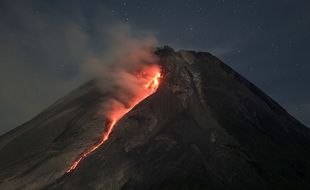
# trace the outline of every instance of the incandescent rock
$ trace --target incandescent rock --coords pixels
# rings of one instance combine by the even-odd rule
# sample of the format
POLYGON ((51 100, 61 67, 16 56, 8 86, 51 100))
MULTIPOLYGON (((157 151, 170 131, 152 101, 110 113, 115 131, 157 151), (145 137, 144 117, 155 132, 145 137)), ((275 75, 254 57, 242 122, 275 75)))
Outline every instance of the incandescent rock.
POLYGON ((130 190, 187 189, 191 190, 200 189, 239 189, 310 189, 310 130, 297 121, 275 102, 260 90, 215 57, 208 53, 189 51, 176 52, 167 46, 156 50, 162 69, 163 78, 157 92, 145 99, 123 117, 116 125, 107 143, 83 160, 73 172, 65 174, 66 169, 85 149, 99 140, 106 122, 100 113, 100 105, 105 95, 96 88, 95 81, 91 81, 62 99, 27 123, 0 137, 0 189, 77 189, 130 190))

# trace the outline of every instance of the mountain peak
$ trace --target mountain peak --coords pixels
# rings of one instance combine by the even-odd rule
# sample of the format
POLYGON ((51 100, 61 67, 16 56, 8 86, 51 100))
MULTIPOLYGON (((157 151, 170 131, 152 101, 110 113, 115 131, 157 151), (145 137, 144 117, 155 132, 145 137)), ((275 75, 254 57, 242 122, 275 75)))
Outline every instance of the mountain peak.
POLYGON ((76 169, 66 175, 66 171, 79 156, 92 145, 98 142, 106 127, 107 119, 100 115, 100 103, 105 101, 104 94, 95 86, 96 82, 91 82, 78 89, 55 104, 28 123, 1 137, 0 161, 0 188, 7 189, 129 189, 275 189, 310 189, 310 132, 268 96, 214 56, 208 53, 182 50, 176 51, 167 46, 155 50, 161 70, 162 78, 157 90, 134 107, 117 122, 107 142, 83 160, 76 169))

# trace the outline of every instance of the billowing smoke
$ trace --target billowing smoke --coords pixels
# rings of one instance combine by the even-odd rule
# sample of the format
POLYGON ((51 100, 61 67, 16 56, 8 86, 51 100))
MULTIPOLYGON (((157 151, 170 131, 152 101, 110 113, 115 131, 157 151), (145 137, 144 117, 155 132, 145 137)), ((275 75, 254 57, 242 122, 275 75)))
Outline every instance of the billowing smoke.
MULTIPOLYGON (((0 135, 30 119, 60 98, 96 76, 100 78, 102 82, 101 88, 115 95, 118 86, 132 82, 128 78, 138 71, 141 65, 147 65, 157 61, 149 52, 156 41, 149 31, 141 30, 140 27, 127 24, 119 24, 121 21, 116 14, 111 13, 111 7, 106 7, 104 2, 90 3, 86 1, 62 1, 52 2, 2 0, 0 4, 1 9, 0 24, 0 69, 1 73, 0 78, 0 135)), ((129 91, 128 95, 132 95, 133 86, 129 85, 125 91, 129 91)))
POLYGON ((149 35, 142 38, 138 38, 134 36, 128 25, 118 25, 108 31, 111 47, 110 47, 99 55, 95 57, 91 57, 86 64, 87 71, 95 75, 103 92, 106 96, 103 105, 103 114, 111 120, 117 120, 136 104, 151 93, 149 89, 146 89, 146 84, 161 70, 157 64, 157 59, 154 54, 154 48, 156 44, 156 40, 153 36, 149 35))

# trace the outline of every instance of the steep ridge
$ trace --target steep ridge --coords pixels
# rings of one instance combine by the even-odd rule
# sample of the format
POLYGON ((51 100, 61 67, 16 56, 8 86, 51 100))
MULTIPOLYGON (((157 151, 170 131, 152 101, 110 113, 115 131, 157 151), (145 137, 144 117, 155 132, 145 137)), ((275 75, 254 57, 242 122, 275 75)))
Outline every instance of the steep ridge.
POLYGON ((309 158, 310 138, 309 129, 304 126, 294 119, 282 108, 257 88, 215 57, 207 53, 187 51, 174 52, 171 48, 167 47, 156 52, 161 59, 164 78, 157 92, 138 105, 118 123, 105 147, 99 150, 92 155, 74 172, 58 181, 48 188, 55 189, 68 189, 72 188, 89 189, 307 189, 309 185, 309 158))
POLYGON ((105 95, 95 88, 94 81, 86 84, 60 101, 26 124, 0 138, 0 189, 120 189, 124 190, 135 189, 192 189, 310 189, 310 130, 297 121, 267 95, 215 57, 208 53, 189 51, 176 52, 167 46, 157 50, 156 54, 160 59, 163 78, 157 91, 137 105, 116 124, 107 143, 85 158, 73 172, 65 174, 72 161, 99 138, 104 130, 105 119, 98 112, 100 103, 105 95))

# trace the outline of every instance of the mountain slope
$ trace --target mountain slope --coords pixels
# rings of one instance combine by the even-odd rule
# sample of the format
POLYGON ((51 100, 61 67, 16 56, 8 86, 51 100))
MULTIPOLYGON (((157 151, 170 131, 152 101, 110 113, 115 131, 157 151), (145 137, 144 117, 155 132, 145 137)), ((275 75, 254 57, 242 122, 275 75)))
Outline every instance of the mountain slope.
POLYGON ((30 121, 19 127, 1 136, 0 141, 0 189, 17 189, 21 188, 28 189, 36 189, 45 185, 58 178, 64 174, 68 166, 77 157, 87 148, 98 141, 105 128, 105 119, 100 112, 100 104, 103 100, 104 96, 97 88, 94 81, 90 81, 54 104, 30 121))
POLYGON ((144 100, 122 118, 116 125, 107 143, 83 160, 76 169, 69 174, 65 174, 66 168, 88 147, 97 141, 104 130, 105 119, 100 114, 100 102, 104 101, 104 94, 96 89, 94 81, 84 85, 48 109, 31 121, 0 138, 0 189, 120 189, 124 190, 135 189, 271 189, 310 189, 310 130, 297 121, 275 102, 256 87, 209 53, 186 51, 176 52, 167 46, 156 52, 162 67, 163 78, 157 92, 144 100))

